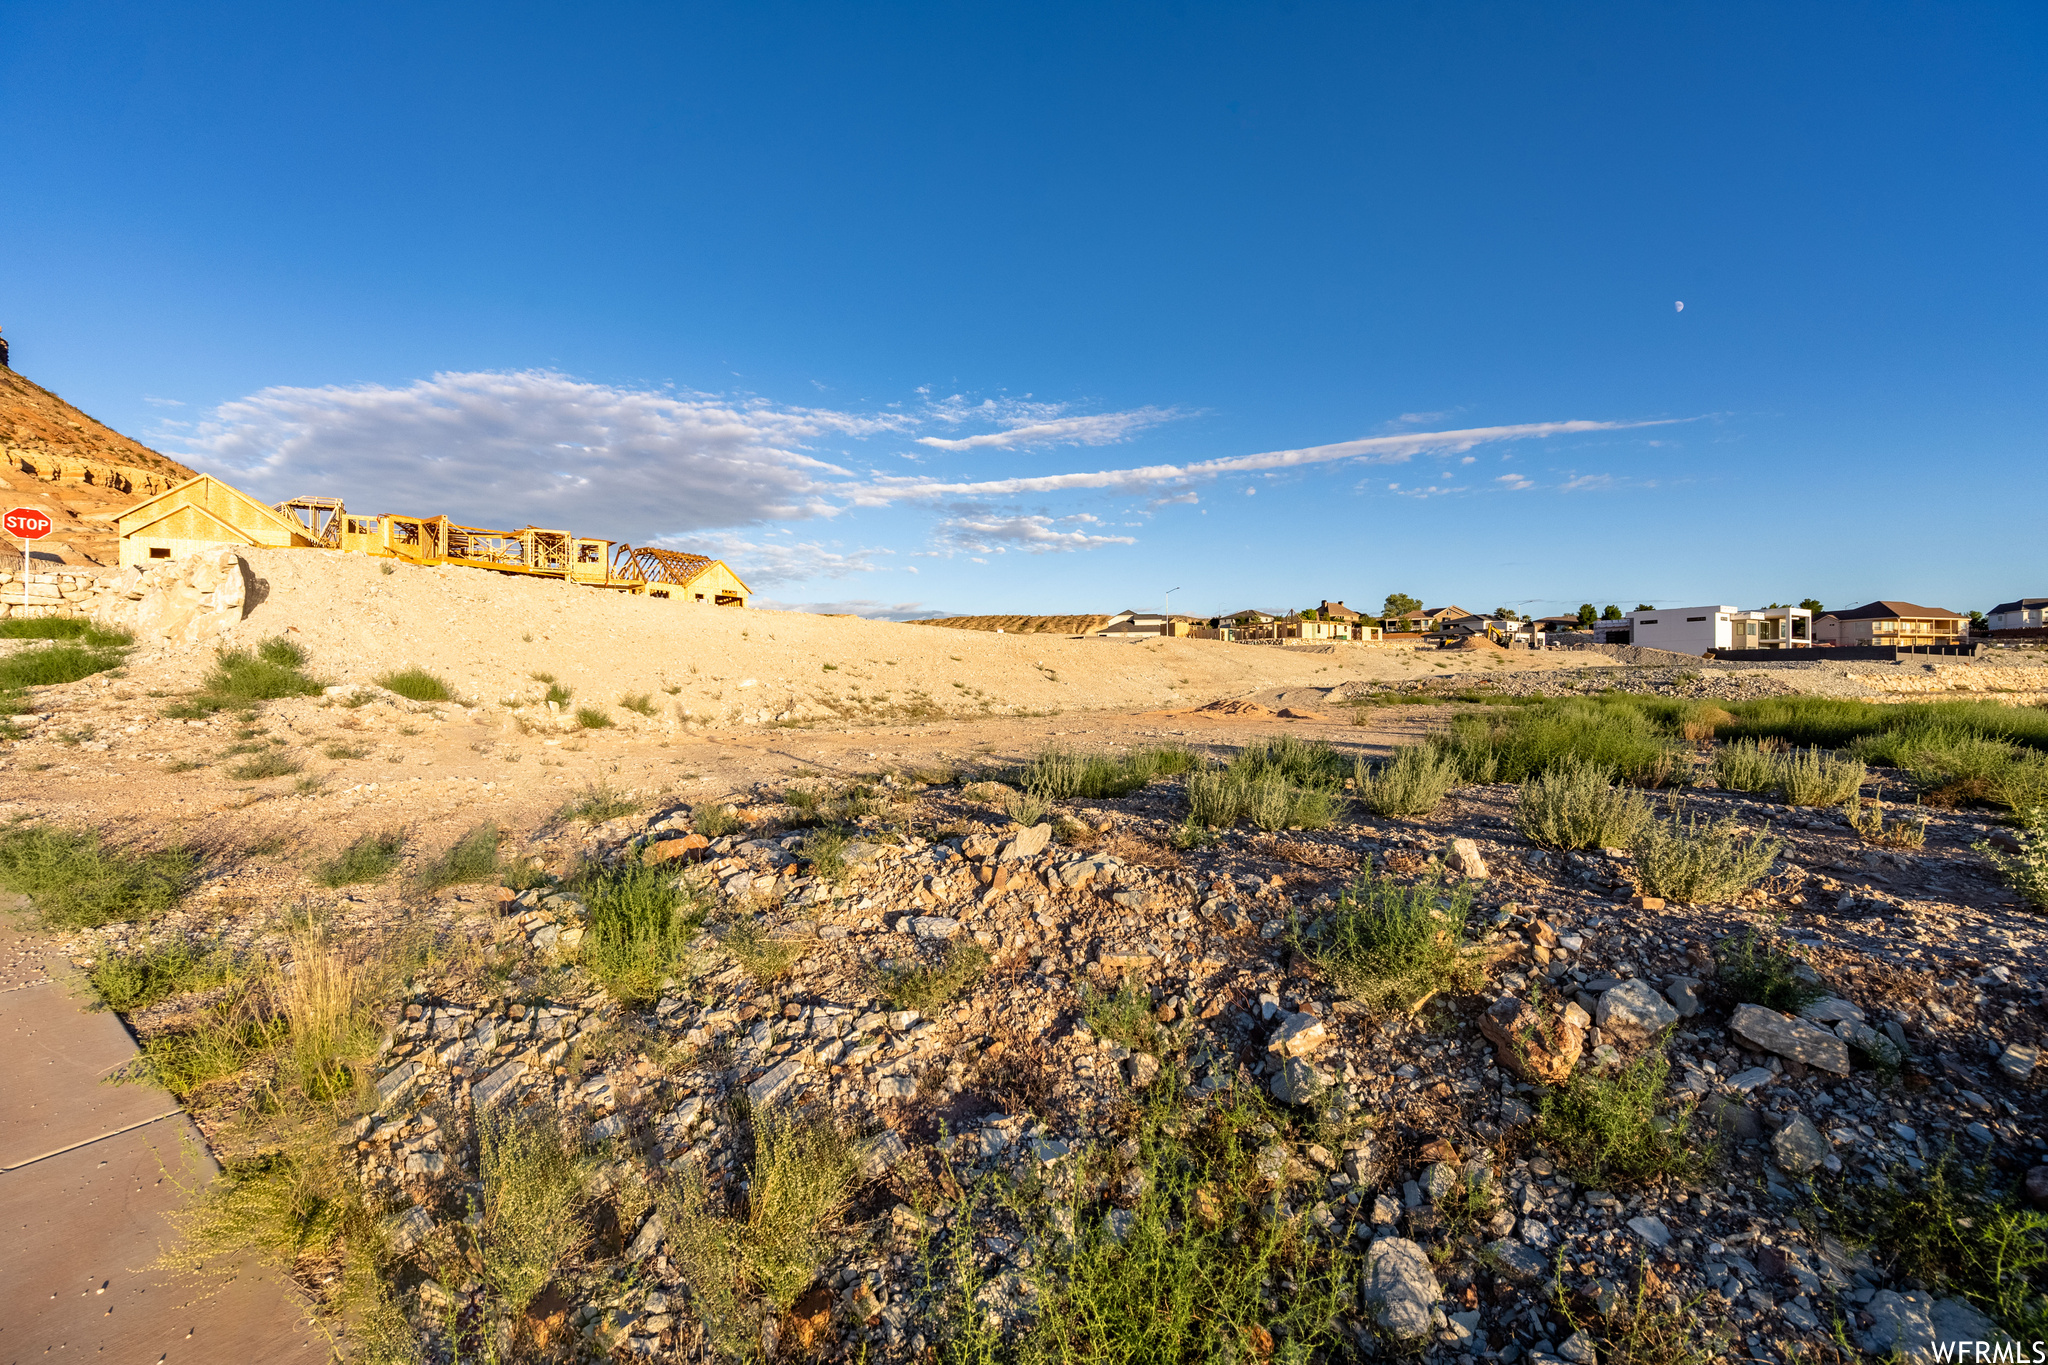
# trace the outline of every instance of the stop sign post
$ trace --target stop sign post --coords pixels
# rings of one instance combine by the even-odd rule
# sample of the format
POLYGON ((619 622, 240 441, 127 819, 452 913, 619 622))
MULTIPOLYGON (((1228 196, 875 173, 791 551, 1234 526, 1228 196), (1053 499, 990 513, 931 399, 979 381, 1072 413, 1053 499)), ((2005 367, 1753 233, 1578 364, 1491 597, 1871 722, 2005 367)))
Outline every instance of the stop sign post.
POLYGON ((46 537, 53 528, 53 522, 47 514, 37 509, 28 507, 17 507, 7 511, 0 519, 0 528, 22 541, 22 564, 24 574, 28 572, 30 565, 30 554, 28 542, 46 537))

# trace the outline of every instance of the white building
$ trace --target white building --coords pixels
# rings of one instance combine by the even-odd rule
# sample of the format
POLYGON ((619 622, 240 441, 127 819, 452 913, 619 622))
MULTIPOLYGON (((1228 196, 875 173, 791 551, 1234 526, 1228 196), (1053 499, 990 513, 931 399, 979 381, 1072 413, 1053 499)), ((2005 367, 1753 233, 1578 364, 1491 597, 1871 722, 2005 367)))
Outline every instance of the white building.
POLYGON ((1725 604, 1635 611, 1629 615, 1631 644, 1701 656, 1711 650, 1805 648, 1813 645, 1812 612, 1802 608, 1778 607, 1746 611, 1725 604))
POLYGON ((1987 614, 1986 623, 1989 631, 1995 637, 2002 634, 2038 637, 2048 633, 2048 598, 2016 599, 1997 605, 1987 614))

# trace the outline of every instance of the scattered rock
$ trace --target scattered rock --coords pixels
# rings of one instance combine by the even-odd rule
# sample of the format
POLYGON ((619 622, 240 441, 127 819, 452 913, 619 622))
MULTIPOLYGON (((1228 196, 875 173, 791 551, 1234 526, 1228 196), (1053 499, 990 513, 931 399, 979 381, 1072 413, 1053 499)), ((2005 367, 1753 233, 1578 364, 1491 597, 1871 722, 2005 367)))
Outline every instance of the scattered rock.
MULTIPOLYGON (((1480 1018, 1481 1033, 1494 1043, 1500 1065, 1525 1080, 1558 1085, 1570 1076, 1582 1052, 1585 1039, 1585 1028, 1561 1016, 1553 1016, 1547 1023, 1540 1019, 1535 1007, 1511 995, 1501 996, 1480 1018)), ((1577 1016, 1584 1020, 1583 1010, 1577 1016)))
POLYGON ((1831 1145, 1814 1124, 1803 1115, 1796 1114, 1772 1139, 1772 1148, 1779 1167, 1790 1174, 1802 1174, 1821 1164, 1831 1153, 1831 1145))
POLYGON ((2014 1082, 2023 1082, 2027 1080, 2038 1063, 2040 1052, 2039 1046, 2016 1043, 2006 1045, 1996 1060, 2001 1071, 2014 1082))
POLYGON ((1597 1009, 1597 1023, 1604 1034, 1626 1043, 1643 1042, 1678 1021, 1679 1013, 1647 982, 1639 979, 1624 982, 1601 995, 1597 1009))
POLYGON ((1453 840, 1446 858, 1446 864, 1450 870, 1460 877, 1472 880, 1486 880, 1490 875, 1476 842, 1468 837, 1453 840))
POLYGON ((1847 1044, 1837 1036, 1815 1025, 1755 1004, 1741 1004, 1729 1020, 1729 1030, 1752 1047, 1846 1077, 1850 1069, 1847 1044))
POLYGON ((1283 1022, 1268 1044, 1268 1050, 1283 1057, 1306 1057, 1328 1041, 1329 1035, 1326 1027, 1318 1017, 1304 1012, 1282 1015, 1283 1022))

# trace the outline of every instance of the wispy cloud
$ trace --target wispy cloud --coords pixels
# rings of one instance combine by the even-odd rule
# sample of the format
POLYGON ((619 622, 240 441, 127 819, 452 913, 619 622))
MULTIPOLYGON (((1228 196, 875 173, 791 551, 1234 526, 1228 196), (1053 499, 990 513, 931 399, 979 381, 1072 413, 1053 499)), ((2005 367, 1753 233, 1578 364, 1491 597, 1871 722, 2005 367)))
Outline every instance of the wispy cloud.
POLYGON ((515 526, 536 523, 635 540, 762 522, 835 515, 841 506, 834 493, 851 472, 806 450, 823 438, 858 438, 914 429, 914 420, 897 414, 863 414, 586 382, 550 370, 506 373, 443 373, 405 386, 275 387, 221 406, 189 433, 166 439, 183 457, 271 502, 302 494, 339 495, 361 510, 451 514, 471 524, 515 526))
POLYGON ((1096 519, 1087 515, 1056 520, 1042 515, 988 516, 961 516, 945 519, 938 528, 939 539, 955 550, 977 554, 1006 553, 1013 550, 1032 553, 1071 552, 1115 544, 1135 544, 1134 537, 1098 535, 1079 530, 1056 530, 1059 524, 1092 523, 1096 519))
POLYGON ((752 587, 841 578, 854 574, 875 572, 885 567, 876 563, 876 558, 895 554, 891 550, 870 548, 838 549, 818 541, 795 542, 762 542, 727 534, 691 537, 687 542, 675 541, 671 547, 721 557, 752 587))
MULTIPOLYGON (((1125 440, 1137 432, 1185 416, 1176 410, 1147 407, 1128 411, 1086 415, 1013 417, 1003 429, 961 438, 919 437, 916 444, 953 452, 1051 445, 1103 445, 1125 440)), ((962 420, 958 413, 946 413, 943 420, 962 420)))
POLYGON ((770 610, 835 615, 852 615, 876 620, 901 621, 947 616, 955 613, 930 607, 918 602, 887 604, 871 599, 851 599, 839 601, 792 603, 757 596, 752 601, 753 607, 770 610))
POLYGON ((1628 430, 1665 425, 1682 419, 1627 422, 1572 420, 1381 436, 1305 448, 1274 451, 1182 464, 1160 464, 1130 468, 969 482, 943 482, 929 478, 877 475, 860 488, 849 490, 855 502, 877 506, 898 500, 949 497, 999 497, 1081 490, 1109 490, 1138 493, 1231 474, 1292 468, 1344 461, 1378 464, 1401 464, 1420 454, 1458 454, 1491 443, 1628 430))

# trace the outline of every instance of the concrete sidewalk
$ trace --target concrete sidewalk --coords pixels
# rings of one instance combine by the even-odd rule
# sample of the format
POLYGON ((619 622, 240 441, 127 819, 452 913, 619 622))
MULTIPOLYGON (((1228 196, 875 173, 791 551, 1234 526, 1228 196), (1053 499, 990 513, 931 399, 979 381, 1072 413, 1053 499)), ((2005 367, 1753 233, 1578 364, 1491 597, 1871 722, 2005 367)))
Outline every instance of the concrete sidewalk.
POLYGON ((115 1014, 85 1009, 86 992, 72 967, 0 912, 0 1365, 25 1365, 59 1355, 119 1362, 322 1362, 332 1357, 323 1334, 306 1322, 298 1292, 273 1268, 250 1269, 223 1284, 151 1269, 173 1230, 164 1215, 187 1204, 194 1190, 219 1175, 197 1131, 169 1094, 151 1086, 104 1084, 107 1077, 138 1055, 134 1042, 115 1014))

